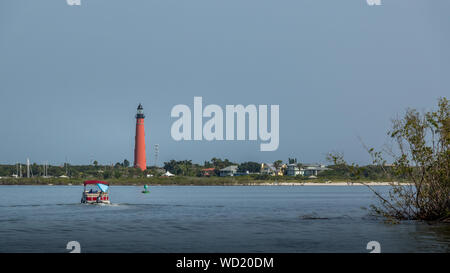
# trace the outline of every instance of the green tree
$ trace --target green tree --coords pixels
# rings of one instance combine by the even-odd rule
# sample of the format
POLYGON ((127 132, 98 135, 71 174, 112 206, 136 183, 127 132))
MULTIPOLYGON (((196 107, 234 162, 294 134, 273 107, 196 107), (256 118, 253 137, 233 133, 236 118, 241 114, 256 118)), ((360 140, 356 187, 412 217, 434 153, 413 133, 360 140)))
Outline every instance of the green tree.
POLYGON ((124 167, 128 168, 130 166, 130 162, 126 159, 124 159, 123 164, 124 167))
POLYGON ((103 172, 103 179, 107 179, 111 178, 112 174, 112 171, 108 170, 107 170, 103 172))
POLYGON ((282 160, 278 160, 273 163, 274 167, 278 170, 282 164, 282 160))
POLYGON ((251 173, 259 173, 261 169, 261 164, 256 162, 243 162, 245 163, 241 163, 238 167, 238 171, 241 172, 245 172, 247 171, 251 173))

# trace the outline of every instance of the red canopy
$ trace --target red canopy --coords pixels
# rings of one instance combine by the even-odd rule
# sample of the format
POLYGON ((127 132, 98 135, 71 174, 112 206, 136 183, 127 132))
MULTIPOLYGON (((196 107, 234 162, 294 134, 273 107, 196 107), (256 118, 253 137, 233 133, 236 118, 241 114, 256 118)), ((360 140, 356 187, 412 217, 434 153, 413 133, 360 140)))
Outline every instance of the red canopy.
POLYGON ((109 183, 104 181, 92 180, 87 180, 89 181, 84 181, 84 185, 93 184, 102 184, 110 186, 109 185, 109 183))

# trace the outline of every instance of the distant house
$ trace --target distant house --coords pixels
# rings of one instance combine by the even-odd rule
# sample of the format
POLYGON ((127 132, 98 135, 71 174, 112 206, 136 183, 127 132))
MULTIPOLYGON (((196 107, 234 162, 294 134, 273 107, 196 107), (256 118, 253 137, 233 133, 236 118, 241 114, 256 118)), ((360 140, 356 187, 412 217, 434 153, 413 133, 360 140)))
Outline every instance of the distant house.
POLYGON ((248 171, 240 171, 239 173, 239 171, 235 173, 234 176, 243 176, 248 175, 251 173, 248 171))
POLYGON ((276 171, 276 169, 273 165, 273 164, 262 163, 260 173, 264 175, 275 175, 276 171))
POLYGON ((308 177, 313 176, 317 177, 317 175, 321 172, 327 170, 331 170, 328 168, 325 167, 327 166, 320 164, 311 164, 307 165, 304 165, 301 170, 303 176, 307 176, 308 177))
POLYGON ((175 175, 171 173, 168 171, 167 171, 161 176, 166 177, 171 177, 175 176, 175 175))
POLYGON ((287 175, 290 176, 295 176, 299 175, 308 177, 313 178, 317 178, 317 175, 321 172, 327 170, 331 170, 328 168, 325 167, 327 166, 320 164, 306 164, 299 168, 297 164, 288 164, 287 167, 287 175))
POLYGON ((238 167, 237 165, 233 165, 222 169, 220 169, 220 175, 221 177, 230 176, 235 176, 237 172, 238 167))
POLYGON ((290 176, 296 176, 302 174, 302 173, 297 164, 288 164, 287 167, 287 175, 290 176))
POLYGON ((216 168, 204 168, 206 169, 202 169, 201 172, 202 176, 204 176, 208 177, 214 175, 215 169, 216 168))
POLYGON ((269 175, 273 176, 277 175, 278 176, 282 176, 284 175, 284 171, 286 168, 287 167, 286 164, 282 164, 278 169, 272 164, 262 163, 261 165, 261 169, 260 173, 264 175, 269 175))

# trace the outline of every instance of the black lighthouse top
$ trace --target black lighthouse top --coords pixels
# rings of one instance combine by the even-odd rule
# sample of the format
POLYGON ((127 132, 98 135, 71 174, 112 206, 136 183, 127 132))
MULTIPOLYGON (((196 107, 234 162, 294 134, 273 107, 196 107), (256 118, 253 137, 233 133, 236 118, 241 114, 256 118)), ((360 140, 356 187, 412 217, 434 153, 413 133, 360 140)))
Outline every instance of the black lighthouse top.
POLYGON ((137 112, 136 117, 137 119, 141 118, 145 118, 145 116, 143 111, 143 107, 140 103, 139 106, 137 108, 137 112))

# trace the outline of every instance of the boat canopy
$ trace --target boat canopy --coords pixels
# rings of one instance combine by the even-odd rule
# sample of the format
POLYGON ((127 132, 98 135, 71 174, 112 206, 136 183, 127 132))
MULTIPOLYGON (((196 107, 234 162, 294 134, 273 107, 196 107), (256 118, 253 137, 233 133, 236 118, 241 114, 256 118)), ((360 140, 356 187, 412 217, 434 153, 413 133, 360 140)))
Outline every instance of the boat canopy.
POLYGON ((98 183, 97 185, 102 192, 107 192, 109 188, 109 186, 107 185, 98 183))
POLYGON ((97 184, 101 184, 110 186, 109 185, 109 183, 104 181, 92 180, 87 180, 89 181, 84 181, 84 185, 97 184))

